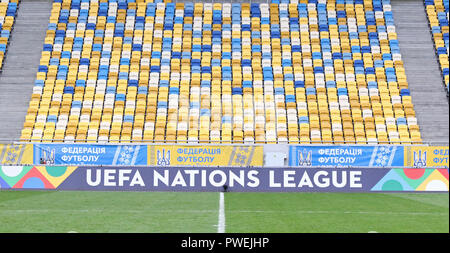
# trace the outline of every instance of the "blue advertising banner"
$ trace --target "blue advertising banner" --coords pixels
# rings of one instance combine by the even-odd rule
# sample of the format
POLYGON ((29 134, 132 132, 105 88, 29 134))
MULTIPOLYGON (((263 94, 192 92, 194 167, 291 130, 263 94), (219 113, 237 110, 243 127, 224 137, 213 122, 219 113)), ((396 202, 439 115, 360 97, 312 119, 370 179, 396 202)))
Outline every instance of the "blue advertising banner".
POLYGON ((403 146, 387 145, 372 146, 342 145, 337 145, 335 146, 290 146, 289 155, 289 166, 299 166, 306 167, 310 166, 321 167, 389 167, 403 166, 404 160, 403 146))
POLYGON ((147 145, 108 145, 86 144, 34 144, 34 164, 59 165, 147 165, 147 145))

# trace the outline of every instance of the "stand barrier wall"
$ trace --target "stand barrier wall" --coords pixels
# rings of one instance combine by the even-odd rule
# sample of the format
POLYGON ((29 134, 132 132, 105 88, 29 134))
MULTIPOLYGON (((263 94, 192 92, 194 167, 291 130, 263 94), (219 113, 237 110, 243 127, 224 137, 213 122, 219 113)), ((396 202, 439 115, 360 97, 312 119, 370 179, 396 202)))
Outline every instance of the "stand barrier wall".
POLYGON ((234 145, 190 144, 182 145, 176 144, 172 145, 166 144, 159 145, 145 144, 118 144, 114 145, 96 144, 35 143, 33 144, 0 144, 0 164, 9 165, 33 165, 37 164, 56 165, 95 165, 146 166, 199 166, 204 167, 208 166, 215 167, 219 166, 234 167, 312 167, 406 167, 429 168, 449 168, 449 146, 405 145, 296 145, 276 144, 254 145, 234 145))
POLYGON ((448 192, 448 172, 449 146, 403 145, 300 145, 267 144, 263 145, 151 145, 135 144, 130 145, 74 144, 43 143, 21 144, 0 144, 0 189, 88 190, 113 191, 220 191, 225 190, 245 192, 381 192, 389 191, 398 192, 448 192))

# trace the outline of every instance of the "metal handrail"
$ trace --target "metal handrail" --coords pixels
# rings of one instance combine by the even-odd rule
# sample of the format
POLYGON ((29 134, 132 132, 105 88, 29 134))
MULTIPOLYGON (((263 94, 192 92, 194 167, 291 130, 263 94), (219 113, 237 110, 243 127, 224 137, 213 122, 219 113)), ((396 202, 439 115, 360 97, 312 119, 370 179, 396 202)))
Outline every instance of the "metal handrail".
POLYGON ((200 140, 192 141, 187 140, 185 141, 171 141, 139 140, 133 140, 125 141, 119 140, 116 142, 104 141, 96 141, 85 139, 76 139, 72 140, 62 139, 43 139, 39 140, 25 139, 18 139, 0 138, 0 143, 17 144, 47 144, 51 143, 58 144, 83 144, 81 143, 108 145, 126 145, 135 144, 158 145, 168 145, 166 144, 175 145, 218 145, 216 144, 225 145, 259 145, 268 144, 276 145, 274 144, 291 145, 359 145, 363 146, 384 145, 399 145, 406 146, 404 145, 425 146, 449 145, 449 141, 415 142, 406 142, 404 141, 396 143, 379 141, 375 143, 363 143, 344 141, 299 141, 299 143, 280 142, 274 143, 267 141, 257 141, 257 140, 250 142, 241 141, 243 142, 225 141, 204 141, 200 140), (303 142, 309 142, 307 143, 301 143, 303 142))
POLYGON ((119 140, 116 142, 104 141, 96 141, 85 139, 76 139, 72 140, 62 139, 44 139, 36 140, 32 139, 0 138, 0 143, 7 144, 52 144, 50 143, 59 144, 90 144, 97 145, 95 144, 106 145, 132 145, 136 144, 155 145, 247 145, 278 145, 276 144, 285 145, 354 145, 363 146, 386 145, 419 146, 448 146, 450 141, 412 142, 414 141, 407 142, 403 141, 395 142, 388 142, 378 141, 375 143, 359 143, 355 140, 354 142, 344 141, 300 141, 296 143, 283 142, 273 143, 269 141, 258 141, 256 140, 249 142, 244 141, 240 142, 230 141, 212 141, 210 140, 206 141, 200 140, 192 141, 188 140, 184 141, 178 141, 176 140, 170 141, 140 140, 133 140, 125 141, 119 140), (308 143, 301 143, 306 142, 308 143))
POLYGON ((370 169, 449 169, 445 166, 423 166, 419 167, 405 166, 291 166, 287 165, 281 166, 240 166, 234 165, 220 166, 202 165, 200 168, 196 165, 173 165, 169 166, 147 165, 115 165, 105 164, 103 165, 95 164, 38 164, 30 163, 32 164, 24 163, 12 163, 10 164, 0 164, 1 165, 35 166, 67 166, 90 167, 118 167, 145 168, 149 167, 154 168, 174 168, 195 167, 201 169, 219 168, 223 167, 234 168, 274 168, 297 169, 355 169, 359 168, 370 169))

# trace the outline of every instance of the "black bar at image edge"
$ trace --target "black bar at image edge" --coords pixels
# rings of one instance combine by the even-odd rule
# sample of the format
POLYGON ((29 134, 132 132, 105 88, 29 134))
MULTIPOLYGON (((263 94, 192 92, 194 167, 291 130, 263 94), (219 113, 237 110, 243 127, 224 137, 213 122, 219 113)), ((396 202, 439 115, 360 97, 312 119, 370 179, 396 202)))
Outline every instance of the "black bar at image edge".
POLYGON ((180 252, 190 251, 199 252, 239 251, 248 252, 272 252, 279 249, 292 249, 296 252, 307 252, 309 247, 313 247, 320 251, 326 249, 335 251, 342 247, 347 247, 351 251, 357 249, 361 252, 374 249, 385 250, 390 250, 394 249, 403 250, 409 249, 416 250, 420 247, 430 248, 448 246, 450 237, 448 233, 403 233, 399 234, 385 233, 344 233, 340 234, 326 233, 322 234, 316 233, 295 234, 289 233, 229 233, 219 234, 197 233, 118 233, 95 233, 91 234, 87 233, 23 233, 9 234, 0 234, 0 242, 16 243, 21 242, 31 242, 48 245, 55 243, 63 245, 70 248, 85 247, 89 249, 97 248, 101 249, 128 250, 139 248, 147 249, 151 252, 156 249, 173 250, 180 252))

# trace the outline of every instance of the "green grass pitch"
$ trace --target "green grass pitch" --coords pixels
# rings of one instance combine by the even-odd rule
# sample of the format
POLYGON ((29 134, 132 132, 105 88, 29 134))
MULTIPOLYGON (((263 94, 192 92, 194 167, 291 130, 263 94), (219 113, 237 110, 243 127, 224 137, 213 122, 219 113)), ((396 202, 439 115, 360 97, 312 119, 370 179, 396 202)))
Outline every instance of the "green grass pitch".
MULTIPOLYGON (((98 192, 76 191, 7 191, 0 191, 0 233, 20 233, 24 232, 39 233, 65 233, 69 232, 90 233, 130 232, 157 233, 216 233, 218 229, 219 203, 219 193, 143 192, 98 192)), ((231 193, 224 193, 225 213, 225 232, 237 233, 366 233, 373 231, 380 233, 449 233, 449 193, 286 193, 231 193)))

